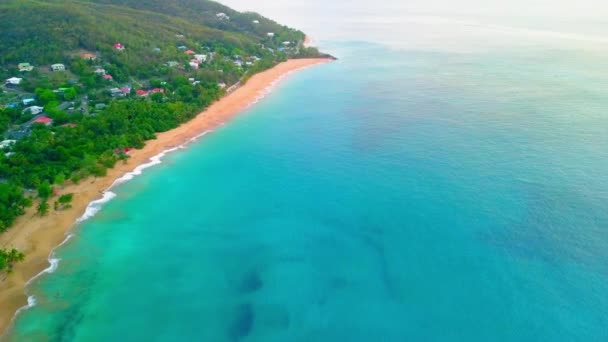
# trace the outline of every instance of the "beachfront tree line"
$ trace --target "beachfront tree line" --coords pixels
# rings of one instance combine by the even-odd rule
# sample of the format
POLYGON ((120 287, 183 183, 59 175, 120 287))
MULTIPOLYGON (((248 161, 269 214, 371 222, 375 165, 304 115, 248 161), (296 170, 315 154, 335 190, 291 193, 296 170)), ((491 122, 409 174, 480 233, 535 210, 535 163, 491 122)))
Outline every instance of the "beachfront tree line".
POLYGON ((5 270, 11 273, 14 263, 24 260, 24 254, 15 249, 5 250, 7 249, 0 249, 0 270, 5 270))

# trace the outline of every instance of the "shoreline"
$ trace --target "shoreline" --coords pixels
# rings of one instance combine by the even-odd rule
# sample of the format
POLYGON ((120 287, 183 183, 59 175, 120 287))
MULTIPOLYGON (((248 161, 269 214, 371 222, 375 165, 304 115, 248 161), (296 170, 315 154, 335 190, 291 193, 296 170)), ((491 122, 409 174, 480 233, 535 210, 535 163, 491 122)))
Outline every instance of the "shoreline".
POLYGON ((74 193, 74 198, 71 209, 63 211, 50 211, 46 217, 35 216, 35 205, 27 209, 26 214, 18 218, 14 225, 6 232, 0 235, 0 247, 16 248, 26 254, 26 260, 15 265, 12 274, 0 275, 0 337, 4 333, 18 311, 28 306, 28 298, 25 291, 30 281, 51 270, 57 265, 50 262, 53 250, 69 240, 68 232, 89 214, 88 209, 105 198, 112 187, 126 181, 146 168, 157 164, 164 154, 183 147, 228 121, 259 100, 269 88, 289 74, 306 67, 331 62, 330 58, 314 58, 310 59, 292 59, 277 65, 270 69, 252 76, 245 84, 218 100, 191 120, 170 131, 157 134, 157 138, 147 142, 144 148, 132 152, 126 163, 117 163, 104 177, 83 179, 79 184, 68 185, 59 189, 59 194, 74 193))

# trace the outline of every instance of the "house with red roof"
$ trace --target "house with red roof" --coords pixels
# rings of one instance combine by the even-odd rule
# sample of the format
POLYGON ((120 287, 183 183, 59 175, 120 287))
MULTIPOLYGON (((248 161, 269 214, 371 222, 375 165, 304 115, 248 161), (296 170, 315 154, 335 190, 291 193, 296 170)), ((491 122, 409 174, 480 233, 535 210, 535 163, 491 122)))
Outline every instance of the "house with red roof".
POLYGON ((43 115, 37 118, 32 122, 36 123, 40 123, 44 124, 48 126, 48 125, 52 124, 53 120, 48 117, 43 115))
POLYGON ((145 90, 141 90, 141 89, 136 91, 137 96, 144 97, 148 96, 149 92, 145 90))
POLYGON ((155 88, 153 89, 149 92, 153 94, 158 93, 163 93, 164 95, 164 89, 162 88, 155 88))
POLYGON ((120 43, 115 43, 114 46, 115 49, 121 51, 125 49, 124 45, 120 43))
POLYGON ((125 154, 129 155, 133 150, 133 148, 129 147, 125 147, 127 148, 117 148, 113 151, 117 154, 125 154))
POLYGON ((112 79, 113 81, 113 77, 111 75, 107 74, 105 74, 104 76, 103 74, 103 79, 111 81, 112 79))
POLYGON ((132 90, 128 87, 122 87, 121 89, 120 87, 120 92, 124 94, 125 95, 129 95, 131 91, 132 90))
POLYGON ((192 50, 186 50, 185 53, 189 55, 193 55, 196 53, 192 50))

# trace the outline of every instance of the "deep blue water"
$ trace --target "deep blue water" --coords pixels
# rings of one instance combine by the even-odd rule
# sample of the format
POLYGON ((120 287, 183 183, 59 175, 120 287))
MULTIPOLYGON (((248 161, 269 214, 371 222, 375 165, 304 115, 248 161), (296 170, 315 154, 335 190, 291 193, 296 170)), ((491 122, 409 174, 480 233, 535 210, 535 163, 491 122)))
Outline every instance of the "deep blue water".
POLYGON ((39 304, 19 315, 10 336, 19 341, 408 341, 608 341, 608 96, 608 60, 603 52, 527 45, 475 51, 410 49, 363 41, 332 41, 325 48, 341 57, 340 61, 296 73, 281 83, 272 94, 226 125, 185 149, 166 156, 163 164, 112 190, 118 195, 93 218, 75 228, 76 236, 56 252, 61 261, 57 272, 39 278, 29 289, 39 304))

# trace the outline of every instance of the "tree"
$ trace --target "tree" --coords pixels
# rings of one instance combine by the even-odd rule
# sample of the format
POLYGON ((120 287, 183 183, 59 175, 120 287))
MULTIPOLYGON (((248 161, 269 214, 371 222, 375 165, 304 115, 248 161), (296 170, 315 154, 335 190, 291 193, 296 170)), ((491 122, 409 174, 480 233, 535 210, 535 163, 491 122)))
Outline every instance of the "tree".
POLYGON ((44 105, 54 101, 57 101, 57 96, 51 89, 47 89, 37 88, 35 91, 37 99, 44 105))
POLYGON ((73 197, 73 193, 68 193, 70 194, 65 194, 60 196, 58 200, 59 203, 62 204, 68 204, 72 202, 73 197))
POLYGON ((61 210, 68 209, 72 207, 71 203, 73 199, 73 195, 74 194, 70 193, 69 194, 65 194, 60 196, 57 201, 55 201, 54 205, 54 209, 57 210, 61 210))
POLYGON ((59 173, 55 176, 54 183, 54 184, 63 185, 65 183, 66 179, 65 175, 63 173, 59 173))
POLYGON ((76 98, 77 94, 76 89, 72 87, 65 89, 64 92, 63 97, 64 95, 64 100, 69 101, 73 100, 76 98))
POLYGON ((24 260, 25 255, 14 248, 9 251, 4 249, 0 249, 0 272, 5 270, 10 273, 12 270, 15 263, 19 262, 24 260))
POLYGON ((41 200, 37 208, 37 212, 39 216, 44 216, 48 214, 49 209, 49 205, 47 201, 46 200, 41 200))
POLYGON ((48 199, 53 193, 53 189, 48 180, 46 180, 40 184, 37 189, 39 197, 44 200, 48 199))

